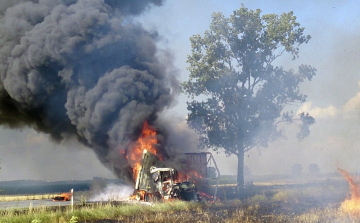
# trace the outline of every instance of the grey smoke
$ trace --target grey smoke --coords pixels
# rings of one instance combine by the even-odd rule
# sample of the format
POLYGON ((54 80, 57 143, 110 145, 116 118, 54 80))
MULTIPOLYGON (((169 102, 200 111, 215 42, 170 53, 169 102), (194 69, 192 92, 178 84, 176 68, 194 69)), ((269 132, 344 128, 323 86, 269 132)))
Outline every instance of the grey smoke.
POLYGON ((52 139, 58 142, 64 139, 76 138, 85 145, 93 149, 102 163, 114 171, 119 177, 126 178, 130 176, 128 163, 120 154, 121 150, 126 150, 128 144, 136 139, 145 120, 154 125, 157 121, 157 114, 172 105, 173 98, 179 91, 178 83, 168 64, 158 59, 159 51, 156 46, 157 33, 147 31, 139 24, 133 23, 132 18, 153 5, 160 6, 164 2, 160 0, 141 1, 89 0, 52 0, 14 1, 4 0, 0 6, 0 124, 12 128, 30 127, 50 135, 52 139))

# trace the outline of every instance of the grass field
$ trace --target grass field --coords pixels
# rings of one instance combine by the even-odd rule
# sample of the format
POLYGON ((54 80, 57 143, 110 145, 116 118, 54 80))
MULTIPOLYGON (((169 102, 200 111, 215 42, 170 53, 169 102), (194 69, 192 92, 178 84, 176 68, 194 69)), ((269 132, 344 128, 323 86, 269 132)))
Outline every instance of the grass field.
POLYGON ((50 199, 55 198, 53 197, 57 196, 61 194, 32 194, 28 195, 0 195, 0 202, 15 201, 32 200, 50 199))
POLYGON ((0 222, 94 222, 102 222, 107 219, 107 222, 170 222, 174 221, 179 222, 302 222, 306 223, 311 222, 358 222, 357 218, 342 212, 338 206, 328 206, 305 209, 299 208, 303 204, 307 205, 305 201, 298 200, 296 205, 292 207, 287 201, 274 202, 263 197, 259 199, 257 196, 246 201, 234 200, 212 204, 188 202, 177 201, 173 202, 160 203, 149 206, 149 205, 112 203, 100 203, 83 206, 76 206, 72 212, 71 207, 59 208, 48 208, 44 207, 19 210, 9 210, 1 212, 0 222))
POLYGON ((0 211, 0 222, 29 222, 33 223, 54 222, 115 222, 236 222, 301 222, 305 223, 312 222, 360 222, 360 214, 355 213, 350 213, 341 208, 341 204, 347 199, 349 189, 346 182, 340 180, 336 181, 327 179, 313 183, 279 184, 271 184, 253 185, 249 186, 238 194, 234 190, 231 186, 222 185, 219 189, 218 194, 222 201, 216 203, 198 202, 184 202, 180 201, 166 202, 151 204, 143 202, 137 203, 115 202, 93 203, 85 203, 72 207, 30 207, 23 209, 8 209, 0 211))

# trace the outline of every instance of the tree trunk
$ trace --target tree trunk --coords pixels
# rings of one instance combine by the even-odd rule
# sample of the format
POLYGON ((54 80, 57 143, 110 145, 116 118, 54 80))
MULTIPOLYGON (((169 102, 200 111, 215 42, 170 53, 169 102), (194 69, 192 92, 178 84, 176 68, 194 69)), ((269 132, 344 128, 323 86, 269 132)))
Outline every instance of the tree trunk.
POLYGON ((239 193, 242 188, 243 190, 244 185, 244 153, 244 149, 239 147, 237 157, 238 157, 238 161, 237 178, 237 183, 238 191, 239 193))

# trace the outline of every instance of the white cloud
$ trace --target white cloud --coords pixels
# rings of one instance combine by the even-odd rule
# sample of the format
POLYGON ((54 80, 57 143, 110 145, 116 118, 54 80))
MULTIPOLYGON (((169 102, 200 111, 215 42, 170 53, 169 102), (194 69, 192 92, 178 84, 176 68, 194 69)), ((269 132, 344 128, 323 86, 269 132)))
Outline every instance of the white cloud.
MULTIPOLYGON (((356 116, 360 111, 360 92, 358 92, 355 96, 351 98, 339 109, 334 106, 335 105, 330 105, 326 107, 320 107, 313 104, 313 102, 307 102, 303 104, 301 108, 297 111, 297 114, 304 112, 308 113, 316 119, 321 119, 332 118, 338 115, 342 116, 343 118, 347 119, 353 115, 354 115, 355 112, 356 116)), ((360 86, 360 81, 359 84, 360 86)))
POLYGON ((302 107, 298 110, 297 114, 304 112, 308 113, 316 119, 322 119, 334 117, 340 113, 340 112, 337 108, 332 105, 329 106, 324 108, 318 107, 313 105, 312 102, 305 102, 302 107))
POLYGON ((357 93, 355 97, 352 98, 348 101, 346 103, 343 108, 344 112, 346 113, 350 113, 355 111, 359 111, 360 107, 360 92, 358 93, 357 93))

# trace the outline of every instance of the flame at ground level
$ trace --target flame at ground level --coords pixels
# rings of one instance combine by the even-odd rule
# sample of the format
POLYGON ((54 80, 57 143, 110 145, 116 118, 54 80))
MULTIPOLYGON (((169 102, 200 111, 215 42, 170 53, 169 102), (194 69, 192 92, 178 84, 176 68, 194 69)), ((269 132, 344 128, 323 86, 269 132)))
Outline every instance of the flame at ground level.
POLYGON ((338 171, 342 174, 349 184, 351 197, 347 199, 341 204, 340 209, 341 210, 346 213, 357 217, 360 217, 360 187, 359 183, 355 182, 355 181, 348 172, 338 167, 338 171))
POLYGON ((69 192, 70 193, 63 193, 58 196, 55 196, 53 199, 53 201, 70 201, 70 200, 72 196, 73 195, 69 192))
POLYGON ((360 217, 360 199, 359 198, 355 199, 348 199, 341 203, 340 209, 344 212, 357 217, 360 217))

